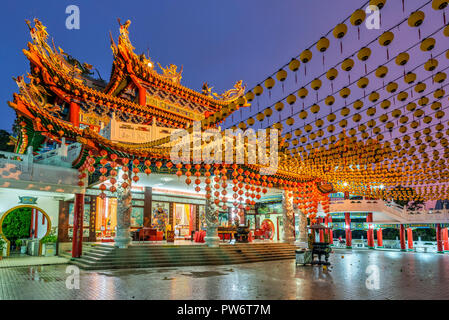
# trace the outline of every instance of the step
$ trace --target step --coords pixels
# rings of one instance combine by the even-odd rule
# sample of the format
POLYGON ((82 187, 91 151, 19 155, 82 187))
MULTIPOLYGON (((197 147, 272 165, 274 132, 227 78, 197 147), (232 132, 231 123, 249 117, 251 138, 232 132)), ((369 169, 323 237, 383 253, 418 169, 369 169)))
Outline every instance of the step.
POLYGON ((154 267, 169 267, 186 266, 209 265, 219 265, 238 264, 254 262, 294 259, 294 255, 293 257, 267 257, 264 259, 236 259, 225 261, 221 260, 217 261, 212 260, 206 261, 202 260, 172 261, 143 261, 133 262, 123 261, 119 263, 109 263, 93 264, 83 260, 72 261, 72 263, 76 264, 87 269, 100 269, 123 268, 131 268, 154 267))
POLYGON ((104 263, 119 263, 126 260, 126 263, 143 262, 161 262, 190 261, 194 260, 201 261, 223 261, 244 259, 247 260, 254 260, 254 259, 262 261, 269 258, 293 258, 296 256, 293 254, 274 254, 268 255, 268 254, 263 256, 249 255, 220 256, 210 257, 205 258, 201 256, 179 257, 157 257, 147 258, 143 257, 123 258, 115 258, 95 259, 88 257, 82 257, 83 261, 88 261, 91 263, 95 263, 99 264, 104 263))
MULTIPOLYGON (((293 245, 281 243, 254 243, 252 244, 221 244, 218 248, 213 248, 202 245, 156 245, 152 244, 144 245, 133 245, 126 249, 120 249, 111 245, 95 244, 86 244, 81 258, 73 259, 70 262, 84 269, 95 270, 104 269, 155 267, 201 265, 216 265, 237 264, 251 262, 268 261, 290 259, 295 259, 294 247, 293 245)), ((71 256, 67 251, 63 256, 71 256)))

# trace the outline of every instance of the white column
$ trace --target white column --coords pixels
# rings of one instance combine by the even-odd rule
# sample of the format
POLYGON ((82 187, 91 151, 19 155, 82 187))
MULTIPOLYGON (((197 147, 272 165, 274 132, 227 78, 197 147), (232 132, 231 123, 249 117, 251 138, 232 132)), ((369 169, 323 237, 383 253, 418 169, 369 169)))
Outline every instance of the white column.
POLYGON ((293 201, 293 197, 289 197, 288 195, 288 191, 283 191, 282 197, 283 211, 283 242, 289 243, 293 244, 295 240, 294 233, 294 218, 293 201))
POLYGON ((205 215, 206 225, 206 235, 204 239, 208 247, 218 247, 220 240, 218 236, 218 227, 219 223, 218 218, 218 209, 217 211, 213 202, 210 197, 210 199, 206 199, 205 215))
POLYGON ((299 234, 295 242, 296 245, 307 248, 308 246, 308 240, 307 223, 307 219, 306 215, 301 212, 298 208, 294 208, 295 218, 296 219, 298 219, 299 225, 299 234))
POLYGON ((115 246, 121 248, 127 248, 130 243, 132 239, 130 233, 130 223, 132 208, 132 201, 131 186, 130 181, 127 181, 129 185, 126 189, 122 187, 120 181, 117 190, 117 226, 115 238, 114 237, 115 246))

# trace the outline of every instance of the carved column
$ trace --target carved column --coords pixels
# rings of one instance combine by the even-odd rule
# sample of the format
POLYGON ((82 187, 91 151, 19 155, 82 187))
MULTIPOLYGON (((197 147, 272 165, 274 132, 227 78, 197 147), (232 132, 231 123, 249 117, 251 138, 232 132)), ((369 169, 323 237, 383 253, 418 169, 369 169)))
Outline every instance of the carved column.
POLYGON ((283 242, 289 243, 293 244, 295 240, 294 233, 294 218, 293 201, 293 197, 289 196, 287 191, 283 191, 282 197, 283 213, 283 242))
POLYGON ((146 227, 151 227, 152 213, 152 188, 150 187, 145 187, 144 196, 144 215, 143 226, 146 227))
POLYGON ((81 257, 82 253, 83 228, 83 224, 84 202, 84 193, 75 193, 74 208, 74 222, 73 227, 72 250, 72 257, 77 258, 81 257))
POLYGON ((215 206, 211 198, 207 199, 206 200, 205 214, 206 226, 206 235, 204 239, 206 243, 209 247, 217 247, 219 246, 218 227, 219 224, 218 219, 218 211, 215 206))
POLYGON ((116 235, 114 239, 116 247, 123 248, 127 248, 130 243, 132 239, 130 233, 130 222, 132 207, 132 198, 130 181, 128 181, 128 188, 123 188, 120 182, 117 188, 117 224, 116 235))
POLYGON ((79 127, 80 123, 80 106, 76 102, 72 101, 70 103, 70 113, 69 118, 70 116, 70 121, 75 127, 79 127))
POLYGON ((307 219, 306 215, 301 212, 298 208, 294 208, 295 215, 298 219, 299 229, 297 241, 296 241, 298 245, 302 247, 302 246, 307 247, 308 243, 307 221, 307 219))

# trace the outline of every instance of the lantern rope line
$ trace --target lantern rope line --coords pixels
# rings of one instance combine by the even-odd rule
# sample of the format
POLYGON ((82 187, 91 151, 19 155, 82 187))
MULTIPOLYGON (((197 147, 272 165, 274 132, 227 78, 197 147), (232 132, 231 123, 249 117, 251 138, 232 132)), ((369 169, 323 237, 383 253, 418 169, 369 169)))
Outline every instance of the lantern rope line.
MULTIPOLYGON (((405 88, 401 91, 390 96, 383 100, 388 100, 392 99, 397 96, 402 92, 408 91, 417 85, 412 85, 405 88)), ((306 126, 314 124, 317 121, 312 121, 308 123, 288 130, 286 134, 294 132, 295 130, 302 129, 306 126)), ((348 129, 354 128, 367 123, 372 120, 377 120, 383 115, 391 112, 386 112, 381 115, 374 117, 367 121, 359 123, 354 127, 348 127, 348 129)), ((361 113, 365 111, 382 103, 382 100, 371 105, 363 107, 357 112, 361 113)), ((351 105, 362 98, 361 96, 359 99, 356 99, 345 106, 341 108, 335 110, 334 114, 343 109, 349 105, 351 105)), ((418 83, 422 82, 423 83, 435 77, 432 75, 428 76, 428 77, 421 79, 418 83)), ((351 119, 355 114, 351 113, 344 117, 340 120, 346 120, 351 119)), ((412 100, 407 100, 409 103, 420 100, 423 97, 421 96, 417 98, 412 100)), ((426 63, 424 63, 417 66, 409 72, 411 72, 421 67, 426 63)), ((446 71, 449 67, 448 66, 438 71, 441 72, 446 71)), ((433 57, 436 58, 445 53, 445 51, 433 57)), ((402 76, 399 77, 392 80, 392 81, 396 81, 404 77, 402 76)), ((403 108, 408 104, 406 104, 396 108, 398 109, 403 108)), ((384 86, 373 91, 375 92, 380 91, 384 86)), ((320 130, 324 130, 331 125, 327 125, 320 130)), ((296 115, 300 112, 296 112, 289 117, 291 117, 296 115)), ((440 87, 443 88, 447 86, 447 84, 440 87)), ((288 119, 288 117, 281 120, 282 121, 288 119)), ((294 138, 290 138, 289 141, 290 141, 294 138)))
MULTIPOLYGON (((327 156, 325 155, 319 155, 315 157, 311 157, 308 155, 304 155, 308 157, 301 161, 302 160, 296 159, 300 162, 313 162, 312 166, 318 167, 323 166, 323 158, 331 158, 328 160, 332 160, 332 155, 327 156)), ((368 165, 380 165, 390 161, 391 159, 384 158, 377 161, 370 161, 370 163, 362 163, 361 165, 367 166, 368 165)), ((416 163, 421 163, 421 158, 413 159, 407 158, 415 154, 415 152, 420 150, 416 150, 413 154, 405 154, 395 158, 397 159, 399 158, 404 159, 408 159, 407 161, 413 161, 416 163)), ((430 147, 431 151, 436 150, 449 149, 449 145, 445 147, 439 143, 442 147, 437 147, 438 143, 435 147, 430 147)), ((350 154, 349 155, 340 157, 338 162, 343 162, 348 159, 349 159, 354 155, 350 154)), ((383 156, 392 153, 387 151, 381 150, 380 154, 378 153, 379 156, 383 156)), ((435 125, 431 125, 421 129, 414 132, 420 132, 426 129, 431 128, 435 125)), ((371 156, 362 155, 358 160, 364 160, 371 156)), ((408 140, 412 142, 419 140, 416 138, 413 140, 408 140)), ((396 137, 398 139, 407 135, 406 135, 396 137)), ((442 140, 442 138, 434 138, 437 140, 442 140)), ((385 143, 382 147, 386 149, 385 143)), ((332 152, 332 149, 327 150, 332 152)), ((429 135, 423 134, 427 136, 429 135)), ((387 147, 391 148, 390 146, 387 147)))
MULTIPOLYGON (((336 113, 344 108, 353 104, 357 101, 367 97, 360 97, 348 103, 344 106, 340 108, 336 108, 333 113, 336 113)), ((312 124, 316 121, 312 121, 302 126, 296 127, 292 129, 286 133, 290 133, 295 130, 304 128, 308 124, 312 124)), ((411 72, 415 71, 427 63, 426 61, 418 65, 414 68, 407 72, 411 72)), ((284 121, 290 117, 296 116, 303 110, 293 113, 288 117, 282 119, 279 121, 284 121)), ((435 59, 446 53, 447 49, 442 52, 432 57, 435 59)), ((426 81, 434 77, 434 74, 428 77, 421 80, 416 82, 421 82, 426 81)), ((390 82, 394 82, 399 80, 403 78, 403 75, 398 77, 391 80, 390 82)), ((387 86, 382 86, 372 91, 376 92, 385 88, 387 86)), ((403 89, 402 91, 410 90, 412 88, 416 86, 414 85, 408 87, 403 89)), ((397 93, 392 95, 387 99, 390 99, 400 94, 401 91, 397 93)), ((364 107, 357 111, 361 111, 359 112, 365 111, 370 108, 364 107)), ((446 71, 449 67, 445 67, 438 72, 446 71)), ((354 114, 350 114, 342 119, 347 119, 349 118, 354 114)), ((372 107, 381 103, 381 101, 376 103, 370 106, 372 107)), ((303 109, 308 111, 313 105, 303 109)), ((324 98, 317 102, 318 103, 323 102, 326 98, 324 98)), ((369 74, 376 71, 374 69, 373 71, 365 75, 369 74)), ((356 81, 350 84, 352 85, 358 81, 356 81)), ((334 92, 332 95, 336 94, 338 92, 334 92)))
MULTIPOLYGON (((446 165, 433 166, 429 166, 426 164, 419 169, 407 170, 401 170, 400 167, 401 163, 395 161, 395 164, 389 167, 385 166, 387 165, 380 166, 378 165, 373 168, 372 164, 370 170, 365 164, 364 169, 358 168, 359 172, 352 169, 353 176, 358 173, 362 170, 365 175, 369 174, 372 175, 383 176, 381 175, 388 170, 391 175, 391 173, 395 174, 399 177, 403 178, 405 173, 409 173, 415 171, 420 171, 424 174, 425 173, 430 173, 440 171, 440 175, 445 174, 449 174, 446 165), (397 162, 398 166, 395 166, 397 162)), ((325 174, 319 175, 327 180, 331 179, 334 180, 339 177, 346 174, 345 179, 352 178, 349 176, 347 176, 349 170, 345 169, 342 171, 338 171, 334 170, 333 174, 325 174)), ((424 180, 421 176, 412 175, 399 180, 407 180, 410 185, 416 184, 424 180)), ((378 183, 388 183, 385 181, 381 181, 378 183)), ((435 178, 430 177, 433 181, 435 178)), ((418 168, 418 165, 414 166, 418 168)), ((380 180, 380 177, 376 178, 380 180)), ((404 181, 401 182, 404 183, 404 181)))
MULTIPOLYGON (((384 160, 389 164, 389 160, 384 158, 383 160, 368 164, 362 164, 362 166, 365 166, 365 170, 367 165, 376 166, 382 165, 382 167, 384 167, 388 164, 382 163, 382 164, 380 163, 384 160)), ((316 162, 313 158, 309 158, 303 161, 304 163, 311 162, 315 163, 311 166, 315 168, 321 166, 322 161, 316 164, 317 160, 316 162)), ((415 154, 416 151, 411 154, 406 154, 400 155, 401 160, 399 161, 402 162, 406 162, 406 159, 407 159, 409 160, 407 162, 411 162, 412 160, 408 159, 407 157, 407 156, 411 156, 415 154)), ((443 148, 448 151, 449 147, 445 147, 443 146, 440 148, 433 147, 431 150, 439 150, 443 149, 443 148)), ((418 159, 413 159, 415 165, 422 163, 421 159, 417 158, 418 159)), ((426 129, 426 128, 433 127, 433 125, 421 129, 422 131, 426 129)), ((441 138, 436 138, 437 140, 441 140, 441 138)), ((348 158, 351 158, 352 155, 349 155, 348 158)), ((383 147, 385 148, 385 144, 383 147)), ((341 162, 343 161, 338 161, 341 162)))
MULTIPOLYGON (((449 109, 449 105, 445 107, 435 111, 431 113, 427 113, 426 115, 431 116, 435 114, 439 111, 441 111, 449 109)), ((421 131, 427 128, 430 128, 439 124, 434 124, 432 125, 431 125, 415 131, 413 132, 421 131)), ((436 100, 434 100, 434 102, 442 100, 446 98, 449 98, 449 94, 443 97, 436 100)), ((404 134, 394 137, 397 138, 403 137, 409 134, 404 134)), ((404 123, 403 124, 404 126, 410 124, 415 120, 404 123)), ((378 133, 377 135, 380 134, 385 133, 389 133, 388 129, 387 131, 383 131, 378 133)), ((409 115, 414 111, 410 111, 411 112, 407 114, 409 115)), ((449 84, 447 84, 443 87, 447 87, 449 84)), ((412 140, 412 141, 416 141, 417 139, 416 140, 412 140)), ((418 100, 421 99, 420 97, 418 100)))
MULTIPOLYGON (((436 112, 429 113, 426 115, 431 116, 435 114, 439 111, 447 110, 449 107, 449 106, 447 106, 445 107, 440 109, 435 111, 436 112)), ((449 94, 433 101, 435 102, 440 101, 444 99, 449 97, 449 94)), ((415 131, 420 131, 437 125, 439 124, 435 124, 431 125, 415 131)), ((385 133, 390 133, 389 129, 378 133, 377 135, 385 133)), ((410 134, 405 134, 401 135, 395 136, 395 138, 400 138, 410 134)), ((411 123, 416 120, 413 120, 403 124, 404 126, 411 123)), ((447 87, 449 84, 449 83, 441 87, 443 88, 447 87)), ((414 100, 412 101, 415 101, 421 99, 421 97, 414 100)), ((409 111, 411 112, 407 113, 409 115, 414 111, 409 111)), ((402 108, 406 105, 402 105, 404 106, 397 108, 402 108)), ((353 137, 356 137, 360 134, 358 134, 353 137)))
MULTIPOLYGON (((271 104, 264 108, 265 109, 273 107, 278 102, 285 101, 289 95, 295 95, 300 88, 309 86, 314 80, 319 79, 326 75, 327 71, 321 74, 313 79, 292 91, 287 95, 283 97, 276 102, 271 104)), ((337 67, 343 63, 346 60, 355 56, 360 50, 360 49, 355 52, 338 63, 328 69, 329 70, 337 67)), ((233 123, 229 126, 235 125, 257 115, 260 111, 247 116, 239 121, 233 123)), ((447 26, 442 26, 435 31, 429 34, 426 38, 431 37, 439 32, 447 26)), ((403 52, 407 52, 411 50, 422 43, 422 41, 418 41, 410 47, 403 52)), ((305 107, 300 111, 291 114, 289 117, 297 115, 304 110, 309 110, 312 106, 305 107)), ((376 72, 377 68, 376 68, 366 73, 362 73, 362 78, 376 72)), ((348 88, 357 83, 360 80, 358 79, 351 82, 346 86, 341 89, 348 87, 348 88)), ((397 58, 395 57, 386 61, 382 65, 384 66, 394 61, 397 58)), ((380 36, 369 43, 365 46, 363 46, 360 48, 367 47, 376 41, 380 36)), ((323 102, 327 97, 319 99, 315 104, 323 102)), ((408 72, 416 70, 419 66, 425 65, 426 61, 415 68, 408 72)), ((334 95, 342 89, 333 91, 330 95, 334 95)), ((279 122, 286 120, 288 117, 287 117, 280 120, 279 122)), ((398 26, 395 26, 389 29, 390 31, 398 26)), ((444 52, 433 58, 435 58, 446 52, 444 52)), ((402 76, 396 79, 391 81, 394 81, 401 78, 402 76)), ((342 109, 337 109, 334 111, 338 111, 342 109)), ((405 21, 403 21, 399 24, 401 24, 405 21)), ((382 88, 376 90, 376 91, 382 89, 382 88)), ((404 20, 407 21, 407 19, 404 20)))
MULTIPOLYGON (((367 121, 359 123, 355 126, 347 129, 356 128, 363 124, 366 124, 372 120, 378 120, 382 115, 391 113, 393 110, 390 112, 386 112, 381 115, 374 117, 367 121)), ((418 97, 412 100, 408 100, 407 99, 408 103, 401 105, 395 109, 400 109, 406 107, 410 103, 420 100, 423 96, 418 97)), ((357 111, 360 111, 360 113, 378 105, 382 103, 382 100, 368 107, 365 107, 357 111)), ((301 126, 286 132, 286 134, 290 133, 298 129, 303 129, 307 125, 312 125, 315 121, 309 123, 301 127, 301 126)), ((435 76, 432 75, 419 81, 423 83, 433 78, 435 76)), ((340 120, 347 120, 352 118, 353 114, 344 117, 340 120)), ((400 92, 396 93, 398 94, 393 94, 385 100, 389 100, 397 96, 400 92)), ((415 87, 415 85, 403 89, 402 93, 415 87)), ((449 66, 447 66, 439 71, 442 72, 448 70, 449 66)), ((448 86, 448 84, 440 86, 440 89, 444 88, 448 86)), ((359 100, 360 99, 356 99, 356 100, 349 104, 350 105, 359 100)), ((408 112, 410 113, 404 113, 410 115, 413 111, 408 112)), ((400 78, 393 80, 394 82, 402 77, 398 77, 400 78)), ((327 128, 330 126, 326 126, 322 130, 327 128)), ((442 99, 438 99, 434 101, 439 101, 442 99)), ((337 111, 343 109, 343 108, 335 110, 337 111)), ((422 67, 421 65, 416 68, 422 67)), ((378 132, 381 133, 386 133, 384 132, 378 132)), ((376 91, 380 89, 374 90, 376 91)), ((285 120, 288 118, 284 119, 285 120)))
MULTIPOLYGON (((390 31, 398 27, 405 22, 409 20, 406 18, 401 21, 395 25, 385 31, 386 32, 390 31)), ((344 61, 355 56, 359 52, 357 51, 347 57, 329 69, 339 66, 343 61, 344 61)), ((426 6, 432 2, 432 0, 425 3, 412 12, 418 11, 426 6)), ((267 77, 262 81, 258 82, 258 85, 268 79, 276 75, 277 70, 267 77)), ((367 47, 378 40, 379 36, 366 44, 366 45, 361 47, 367 47)), ((283 69, 288 66, 290 62, 288 62, 280 67, 278 70, 283 69)), ((319 42, 317 41, 304 50, 309 50, 319 42)), ((348 20, 352 16, 349 16, 340 23, 343 23, 348 20)), ((363 6, 358 9, 364 8, 369 2, 368 0, 363 6)), ((334 30, 332 29, 324 35, 327 36, 334 30)), ((327 73, 323 73, 315 78, 320 78, 327 73)), ((255 85, 248 91, 253 91, 257 85, 255 85)), ((301 54, 297 54, 299 55, 293 57, 293 59, 299 58, 301 54)), ((307 83, 308 84, 303 85, 304 87, 310 84, 313 80, 307 83)), ((287 96, 279 100, 280 101, 284 100, 287 96)), ((296 92, 298 90, 294 90, 292 94, 296 92)))

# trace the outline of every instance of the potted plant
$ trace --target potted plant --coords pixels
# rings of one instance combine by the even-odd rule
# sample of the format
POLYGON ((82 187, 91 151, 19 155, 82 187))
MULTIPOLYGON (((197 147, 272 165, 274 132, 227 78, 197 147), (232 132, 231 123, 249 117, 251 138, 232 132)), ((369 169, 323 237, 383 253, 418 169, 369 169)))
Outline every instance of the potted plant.
POLYGON ((16 239, 15 242, 15 250, 17 251, 21 250, 22 242, 22 240, 18 239, 16 239))
POLYGON ((20 249, 20 253, 22 254, 26 254, 27 252, 27 242, 25 240, 21 240, 20 249))
POLYGON ((52 228, 51 232, 47 235, 43 237, 40 241, 43 247, 42 248, 42 255, 47 256, 52 256, 56 255, 56 243, 57 241, 56 228, 52 228))

